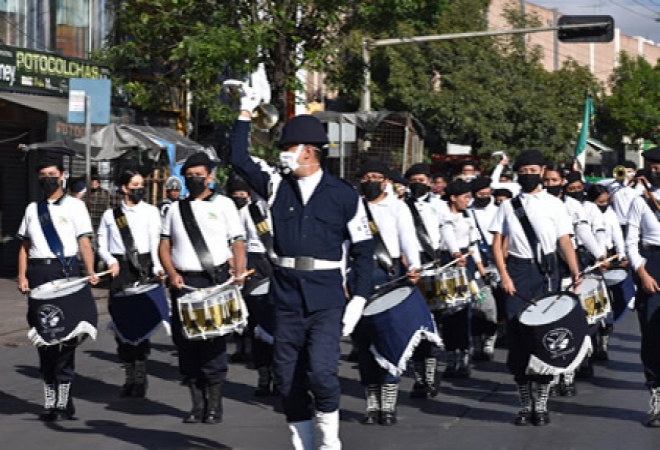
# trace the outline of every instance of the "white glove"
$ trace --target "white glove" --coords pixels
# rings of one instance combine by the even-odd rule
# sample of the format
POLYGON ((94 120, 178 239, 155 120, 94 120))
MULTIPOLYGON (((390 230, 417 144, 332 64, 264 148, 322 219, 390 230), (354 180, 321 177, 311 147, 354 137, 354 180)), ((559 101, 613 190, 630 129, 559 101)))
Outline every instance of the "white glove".
POLYGON ((262 102, 255 90, 238 80, 227 80, 222 83, 224 88, 230 91, 236 92, 240 101, 240 110, 252 113, 257 106, 262 102))
POLYGON ((361 319, 363 310, 366 304, 366 299, 360 296, 354 296, 348 303, 344 312, 343 319, 342 317, 343 328, 342 332, 343 336, 349 336, 353 331, 360 319, 361 319))

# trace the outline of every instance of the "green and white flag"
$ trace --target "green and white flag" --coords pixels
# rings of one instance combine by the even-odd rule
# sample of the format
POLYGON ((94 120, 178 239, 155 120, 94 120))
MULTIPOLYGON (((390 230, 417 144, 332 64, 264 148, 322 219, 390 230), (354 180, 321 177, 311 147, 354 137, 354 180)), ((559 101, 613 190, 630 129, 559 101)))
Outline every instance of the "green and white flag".
POLYGON ((581 171, 585 171, 586 161, 586 150, 589 133, 590 125, 594 115, 594 109, 591 95, 587 92, 584 110, 583 120, 574 153, 575 160, 578 166, 577 169, 581 171))

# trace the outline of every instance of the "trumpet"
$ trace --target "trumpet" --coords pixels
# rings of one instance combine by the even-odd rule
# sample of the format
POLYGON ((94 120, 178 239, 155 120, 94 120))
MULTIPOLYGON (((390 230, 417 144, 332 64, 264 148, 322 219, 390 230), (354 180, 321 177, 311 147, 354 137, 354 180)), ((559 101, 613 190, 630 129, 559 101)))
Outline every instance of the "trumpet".
POLYGON ((617 165, 613 170, 613 176, 618 182, 623 183, 627 178, 627 171, 625 167, 621 165, 617 165))
MULTIPOLYGON (((268 103, 261 102, 260 104, 256 106, 252 112, 253 123, 256 128, 262 130, 269 130, 277 124, 279 120, 279 114, 276 107, 268 103)), ((254 92, 248 85, 238 80, 227 80, 223 82, 223 87, 229 92, 234 101, 240 100, 241 95, 247 95, 247 92, 254 92)))

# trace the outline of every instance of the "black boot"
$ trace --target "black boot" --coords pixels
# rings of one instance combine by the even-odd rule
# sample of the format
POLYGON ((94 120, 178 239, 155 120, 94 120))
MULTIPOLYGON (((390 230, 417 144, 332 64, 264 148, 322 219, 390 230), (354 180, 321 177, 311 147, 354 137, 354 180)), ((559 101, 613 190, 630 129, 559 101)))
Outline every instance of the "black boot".
POLYGON ((517 385, 521 409, 518 413, 514 422, 517 426, 526 426, 532 424, 533 405, 531 389, 530 383, 523 384, 519 384, 517 385))
POLYGON ((221 423, 223 414, 222 403, 222 383, 208 384, 206 388, 207 400, 206 409, 204 417, 204 423, 209 424, 214 424, 221 423))
POLYGON ((42 421, 48 422, 53 421, 57 419, 56 405, 57 399, 57 393, 56 384, 44 383, 44 409, 38 418, 42 421))
POLYGON ((534 425, 539 426, 544 426, 550 423, 550 419, 549 414, 547 409, 547 405, 549 396, 550 385, 546 383, 538 383, 536 389, 536 394, 534 406, 534 412, 532 421, 534 425))
POLYGON ((135 362, 124 362, 125 378, 125 382, 121 388, 119 393, 120 397, 128 397, 132 396, 135 385, 135 362))
POLYGON ((398 384, 385 384, 381 386, 381 405, 380 424, 386 426, 390 426, 397 423, 396 408, 398 392, 398 384))
POLYGON ((270 396, 272 393, 271 387, 272 379, 270 368, 266 366, 257 368, 258 376, 257 388, 254 392, 254 397, 263 397, 270 396))
POLYGON ((147 375, 146 360, 139 361, 139 360, 134 363, 135 371, 135 383, 132 394, 135 397, 141 398, 145 397, 148 385, 147 375))
POLYGON ((379 415, 381 407, 380 402, 381 390, 381 386, 376 384, 368 385, 365 390, 366 402, 365 414, 361 422, 363 425, 372 425, 378 423, 379 419, 379 415))
POLYGON ((657 428, 660 427, 660 388, 651 388, 650 411, 650 418, 646 421, 645 426, 653 428, 657 428))
POLYGON ((203 390, 199 387, 195 381, 191 381, 188 386, 190 391, 192 403, 192 408, 189 414, 183 421, 185 423, 197 423, 201 422, 203 417, 204 411, 204 394, 203 390))
POLYGON ((75 413, 75 409, 71 395, 71 381, 66 383, 60 383, 57 390, 58 392, 58 397, 56 406, 57 420, 74 420, 75 413))

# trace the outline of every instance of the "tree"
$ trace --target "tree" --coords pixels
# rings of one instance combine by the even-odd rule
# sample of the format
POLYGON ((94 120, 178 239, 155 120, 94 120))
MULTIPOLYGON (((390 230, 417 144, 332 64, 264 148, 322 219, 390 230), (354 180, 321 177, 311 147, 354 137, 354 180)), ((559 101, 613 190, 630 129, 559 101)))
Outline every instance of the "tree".
POLYGON ((601 103, 597 117, 597 127, 603 131, 605 142, 613 146, 618 146, 624 136, 629 136, 633 142, 639 139, 648 139, 660 145, 660 69, 658 65, 653 66, 641 56, 634 57, 622 51, 619 58, 619 64, 615 69, 610 79, 611 94, 605 97, 601 103))

